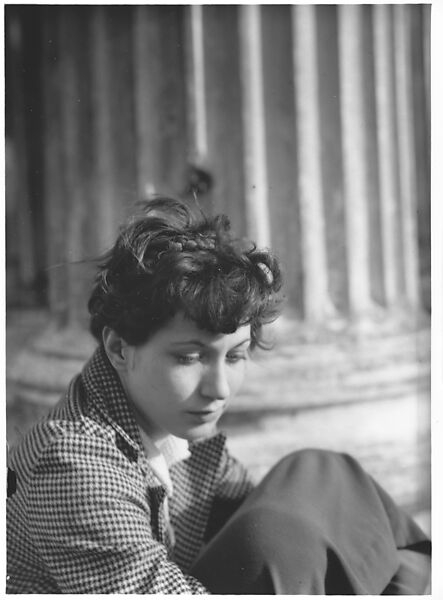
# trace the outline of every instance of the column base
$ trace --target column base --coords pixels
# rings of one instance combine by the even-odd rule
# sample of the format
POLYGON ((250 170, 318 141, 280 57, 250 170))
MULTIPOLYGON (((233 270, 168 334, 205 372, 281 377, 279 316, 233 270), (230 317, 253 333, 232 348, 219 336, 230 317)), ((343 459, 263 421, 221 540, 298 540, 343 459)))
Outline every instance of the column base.
MULTIPOLYGON (((241 394, 231 402, 229 410, 222 419, 221 426, 228 431, 231 449, 249 468, 256 478, 260 478, 279 458, 292 451, 305 447, 319 447, 351 453, 381 482, 399 503, 415 511, 428 511, 430 490, 430 328, 426 319, 420 320, 420 328, 407 330, 385 324, 383 328, 359 328, 354 324, 343 330, 313 330, 291 319, 283 318, 273 331, 277 343, 270 353, 259 351, 250 366, 249 376, 241 394)), ((7 393, 8 405, 8 440, 11 444, 43 413, 60 399, 70 380, 80 370, 95 348, 96 342, 89 333, 78 329, 58 330, 51 324, 35 329, 28 340, 13 347, 8 343, 7 393)))

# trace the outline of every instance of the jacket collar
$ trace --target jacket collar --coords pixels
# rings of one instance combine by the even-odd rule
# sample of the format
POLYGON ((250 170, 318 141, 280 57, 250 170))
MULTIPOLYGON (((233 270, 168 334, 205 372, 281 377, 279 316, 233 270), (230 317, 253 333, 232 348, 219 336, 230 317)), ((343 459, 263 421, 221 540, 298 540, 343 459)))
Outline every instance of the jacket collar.
POLYGON ((137 454, 143 453, 143 447, 135 415, 117 373, 111 364, 102 346, 99 346, 83 369, 81 376, 87 394, 88 400, 99 413, 102 418, 106 421, 137 454))

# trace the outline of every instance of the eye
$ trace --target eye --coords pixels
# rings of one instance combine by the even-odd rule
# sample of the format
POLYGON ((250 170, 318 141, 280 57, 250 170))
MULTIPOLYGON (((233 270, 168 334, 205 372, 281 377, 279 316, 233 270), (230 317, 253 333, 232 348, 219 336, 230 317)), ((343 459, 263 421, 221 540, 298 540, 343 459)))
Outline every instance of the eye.
POLYGON ((195 364, 199 362, 201 358, 199 354, 194 353, 192 354, 181 354, 175 355, 175 358, 179 364, 184 365, 190 365, 195 364))
POLYGON ((247 360, 249 355, 245 352, 236 352, 234 353, 230 353, 226 355, 226 361, 231 364, 234 364, 239 362, 243 360, 247 360))

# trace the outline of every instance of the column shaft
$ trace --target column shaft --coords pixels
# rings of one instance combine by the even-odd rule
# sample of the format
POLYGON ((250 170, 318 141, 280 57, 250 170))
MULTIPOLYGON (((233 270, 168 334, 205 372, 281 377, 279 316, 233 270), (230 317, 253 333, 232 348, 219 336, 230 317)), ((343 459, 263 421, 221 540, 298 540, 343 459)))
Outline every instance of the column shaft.
POLYGON ((203 7, 199 5, 193 5, 186 8, 185 18, 186 38, 187 95, 188 101, 188 125, 190 154, 191 161, 198 164, 206 160, 208 150, 206 104, 204 36, 203 23, 203 7))
POLYGON ((323 206, 323 194, 321 164, 320 133, 320 117, 318 97, 317 42, 315 16, 315 6, 298 6, 292 8, 293 22, 293 54, 296 88, 296 113, 299 171, 299 198, 302 246, 304 286, 304 315, 310 321, 323 321, 329 306, 325 230, 323 206))
POLYGON ((261 29, 260 6, 248 5, 240 8, 241 65, 243 100, 244 151, 245 169, 245 190, 246 210, 249 232, 257 241, 260 246, 268 246, 270 242, 267 169, 266 158, 265 125, 265 119, 263 97, 263 79, 261 49, 261 29))
POLYGON ((110 84, 111 70, 105 19, 105 10, 101 7, 95 7, 92 24, 92 98, 95 130, 94 151, 96 163, 95 180, 95 198, 96 212, 100 220, 100 225, 97 229, 97 241, 100 248, 104 249, 110 245, 115 231, 115 220, 114 207, 117 200, 117 191, 114 180, 113 148, 114 140, 112 134, 112 121, 113 117, 110 102, 111 88, 110 84))
POLYGON ((405 283, 405 296, 411 307, 418 307, 419 303, 418 258, 417 213, 416 199, 417 195, 416 162, 414 146, 412 91, 410 65, 411 57, 409 11, 407 6, 397 5, 394 9, 395 68, 395 75, 397 91, 397 124, 399 163, 400 167, 399 177, 400 191, 402 247, 405 283))
POLYGON ((368 202, 366 178, 365 131, 362 69, 361 22, 362 7, 341 4, 338 8, 339 22, 339 71, 341 102, 344 192, 346 216, 346 233, 349 279, 349 300, 351 313, 358 315, 367 311, 370 305, 369 241, 368 236, 368 202))
MULTIPOLYGON (((20 74, 26 70, 25 52, 27 31, 23 23, 17 18, 10 18, 5 34, 9 43, 8 56, 10 63, 10 72, 8 90, 9 96, 14 102, 14 110, 11 106, 12 122, 11 127, 14 133, 14 138, 7 138, 5 148, 6 176, 7 194, 10 199, 6 206, 6 214, 10 227, 14 230, 16 239, 10 241, 16 250, 17 264, 17 274, 21 282, 27 287, 31 285, 36 274, 35 235, 32 225, 32 207, 30 186, 27 177, 17 176, 18 172, 26 175, 29 171, 29 163, 28 152, 31 141, 27 134, 26 119, 22 118, 22 114, 26 114, 26 96, 25 83, 20 74), (8 207, 16 204, 18 218, 14 219, 14 228, 8 216, 8 207)), ((7 104, 9 99, 5 98, 7 104)))
POLYGON ((393 82, 394 78, 393 67, 391 59, 392 53, 392 39, 390 33, 391 8, 385 5, 376 5, 374 8, 373 35, 375 66, 375 84, 377 119, 378 168, 379 174, 379 185, 381 220, 384 292, 387 306, 391 306, 398 300, 398 264, 396 252, 396 239, 398 238, 396 201, 397 197, 397 168, 395 134, 395 114, 393 82))

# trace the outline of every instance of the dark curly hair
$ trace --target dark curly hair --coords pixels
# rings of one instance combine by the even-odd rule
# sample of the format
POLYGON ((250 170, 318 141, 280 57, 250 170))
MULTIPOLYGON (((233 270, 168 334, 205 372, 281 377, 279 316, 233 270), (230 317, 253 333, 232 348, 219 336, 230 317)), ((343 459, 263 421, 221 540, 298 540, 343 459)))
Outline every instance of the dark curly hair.
POLYGON ((229 219, 223 215, 209 217, 199 208, 171 198, 158 198, 141 203, 141 211, 122 228, 114 246, 102 259, 88 304, 91 332, 101 343, 103 327, 108 326, 115 331, 130 345, 141 345, 178 313, 182 312, 200 328, 215 333, 233 333, 239 326, 251 324, 252 346, 266 347, 261 333, 263 325, 272 322, 278 316, 281 299, 281 271, 277 260, 268 250, 258 250, 254 244, 234 238, 231 233, 229 219))

